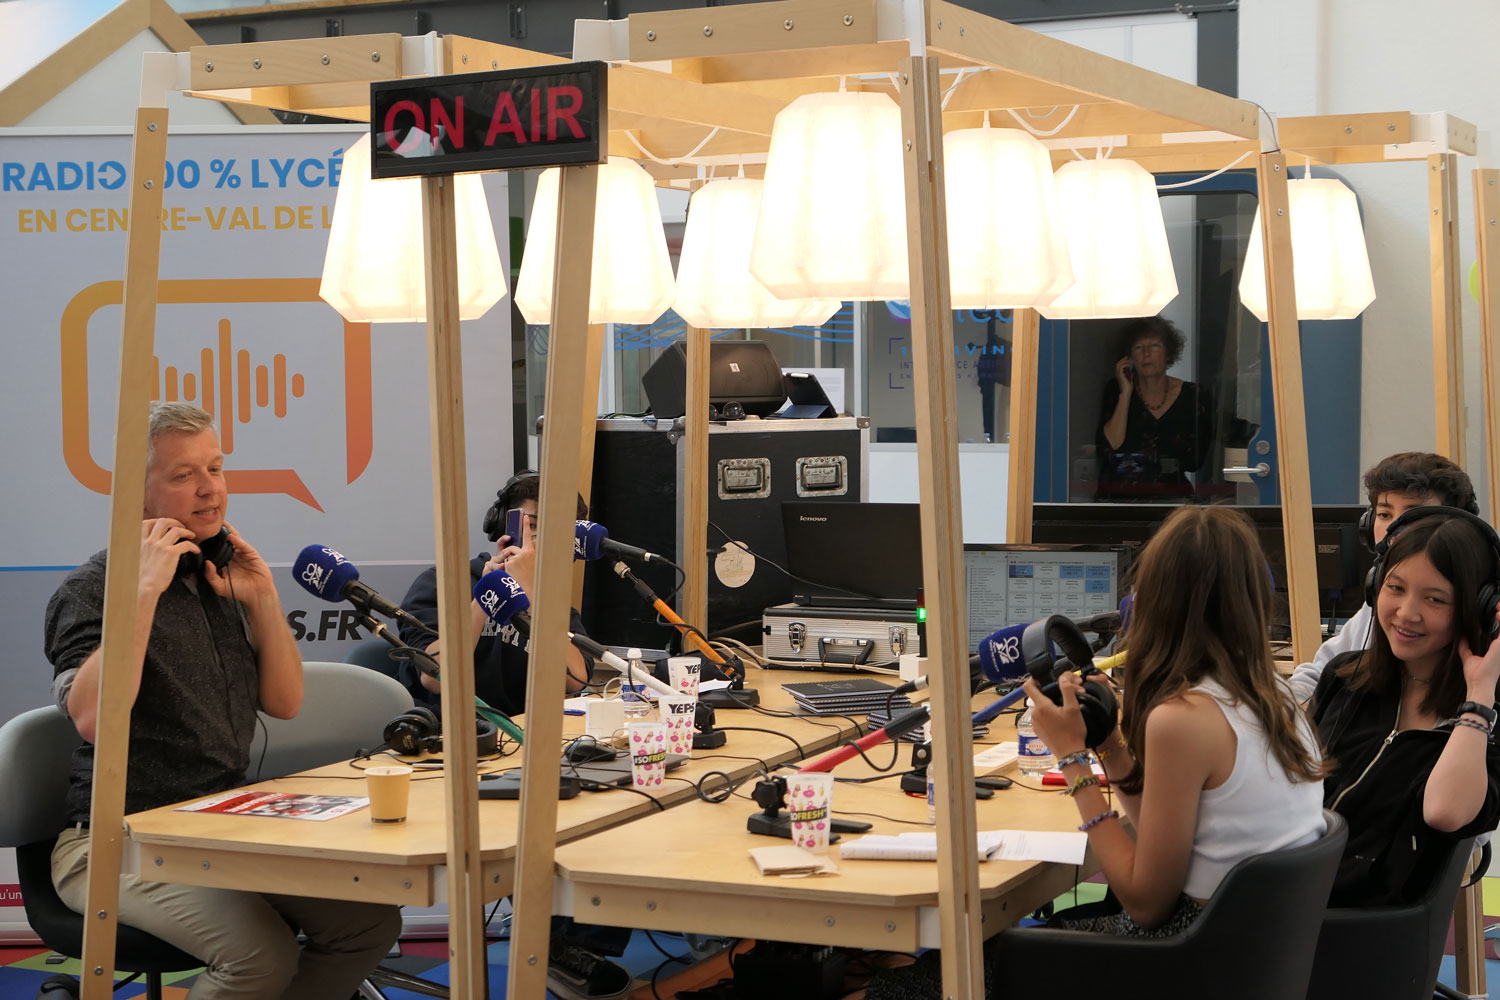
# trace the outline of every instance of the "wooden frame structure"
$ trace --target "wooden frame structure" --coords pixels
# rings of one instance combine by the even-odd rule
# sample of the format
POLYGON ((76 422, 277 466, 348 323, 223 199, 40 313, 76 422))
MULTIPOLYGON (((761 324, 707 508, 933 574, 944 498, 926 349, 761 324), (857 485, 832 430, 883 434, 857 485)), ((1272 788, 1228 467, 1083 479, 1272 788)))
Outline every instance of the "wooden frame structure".
MULTIPOLYGON (((1254 157, 1264 211, 1270 330, 1296 650, 1309 659, 1318 638, 1305 427, 1286 200, 1286 157, 1256 106, 1122 63, 940 0, 784 0, 766 3, 634 14, 621 22, 578 22, 574 56, 610 62, 610 152, 645 159, 659 183, 682 184, 712 165, 763 162, 775 114, 799 94, 847 86, 889 92, 902 105, 925 590, 930 619, 927 672, 933 677, 934 764, 941 787, 966 787, 973 779, 967 688, 966 610, 951 567, 962 558, 955 397, 947 271, 941 135, 944 129, 977 123, 984 113, 1077 107, 1061 137, 1125 136, 1115 155, 1141 155, 1155 140, 1159 169, 1221 168, 1231 147, 1254 157), (946 85, 940 70, 962 70, 966 76, 946 85)), ((168 90, 229 102, 368 120, 369 83, 378 80, 528 66, 560 61, 534 52, 466 38, 390 34, 207 46, 146 61, 137 125, 130 204, 131 218, 150 221, 160 214, 168 90)), ((109 779, 96 782, 85 950, 85 997, 102 1000, 109 992, 128 720, 129 654, 145 454, 144 441, 159 259, 158 228, 132 226, 127 262, 98 745, 109 779)), ((422 181, 427 233, 428 332, 440 621, 447 643, 445 729, 462 729, 447 713, 472 693, 472 645, 468 640, 464 492, 465 475, 451 186, 441 176, 422 181)), ((588 474, 601 330, 587 325, 588 269, 556 269, 540 517, 535 656, 562 660, 575 493, 588 474)), ((543 996, 553 878, 557 758, 532 755, 524 768, 510 972, 511 996, 543 996)), ((938 818, 943 993, 956 998, 982 994, 974 804, 967 796, 947 796, 938 818)), ((448 867, 454 997, 484 996, 475 786, 450 781, 448 867)), ((568 260, 590 259, 597 167, 564 167, 555 250, 568 260)), ((1033 396, 1013 395, 1010 539, 1029 537, 1033 396)), ((536 671, 527 694, 528 741, 554 746, 561 729, 562 676, 536 671)), ((704 412, 708 336, 689 331, 688 413, 704 412)), ((1036 378, 1036 315, 1023 310, 1018 321, 1018 385, 1036 378)), ((688 476, 683 505, 690 538, 703 537, 708 478, 688 476)), ((687 619, 703 621, 706 566, 690 565, 685 593, 687 619)), ((707 423, 688 421, 687 450, 694 464, 707 465, 707 423)), ((473 747, 460 741, 448 749, 456 771, 473 768, 473 747)), ((1353 145, 1327 141, 1329 163, 1353 145)))

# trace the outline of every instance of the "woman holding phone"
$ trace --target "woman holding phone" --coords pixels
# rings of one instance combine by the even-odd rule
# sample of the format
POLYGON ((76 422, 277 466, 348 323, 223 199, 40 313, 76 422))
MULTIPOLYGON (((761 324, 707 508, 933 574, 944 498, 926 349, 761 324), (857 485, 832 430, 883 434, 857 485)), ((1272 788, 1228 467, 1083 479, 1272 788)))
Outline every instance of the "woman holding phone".
POLYGON ((1210 394, 1194 383, 1166 374, 1181 356, 1185 338, 1170 321, 1158 316, 1131 320, 1121 332, 1120 346, 1123 355, 1115 364, 1113 380, 1106 386, 1101 411, 1103 418, 1096 437, 1099 469, 1097 499, 1102 501, 1167 502, 1192 498, 1198 490, 1187 475, 1198 470, 1208 457, 1213 437, 1214 409, 1210 394))

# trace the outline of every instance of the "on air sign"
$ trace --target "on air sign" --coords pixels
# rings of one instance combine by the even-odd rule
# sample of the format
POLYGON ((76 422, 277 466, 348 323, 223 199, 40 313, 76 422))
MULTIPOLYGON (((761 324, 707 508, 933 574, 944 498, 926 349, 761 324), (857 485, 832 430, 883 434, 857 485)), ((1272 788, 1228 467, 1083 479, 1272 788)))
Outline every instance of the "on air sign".
POLYGON ((570 164, 603 163, 606 155, 607 68, 603 62, 597 61, 491 72, 379 82, 371 84, 372 178, 384 178, 570 164))

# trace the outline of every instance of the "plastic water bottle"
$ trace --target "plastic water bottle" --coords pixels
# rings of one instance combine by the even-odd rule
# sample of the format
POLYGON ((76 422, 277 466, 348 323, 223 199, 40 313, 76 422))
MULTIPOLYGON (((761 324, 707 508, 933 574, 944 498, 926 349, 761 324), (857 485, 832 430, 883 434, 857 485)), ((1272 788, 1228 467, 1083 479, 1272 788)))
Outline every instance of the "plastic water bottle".
POLYGON ((644 675, 646 669, 643 664, 641 651, 637 648, 631 648, 626 652, 630 670, 628 674, 621 678, 621 695, 627 720, 639 720, 648 717, 651 711, 651 704, 646 694, 647 687, 640 680, 644 675))
POLYGON ((1054 756, 1050 750, 1037 735, 1033 727, 1032 720, 1033 709, 1031 700, 1027 698, 1025 710, 1017 722, 1018 748, 1018 769, 1022 775, 1039 777, 1054 769, 1054 756))

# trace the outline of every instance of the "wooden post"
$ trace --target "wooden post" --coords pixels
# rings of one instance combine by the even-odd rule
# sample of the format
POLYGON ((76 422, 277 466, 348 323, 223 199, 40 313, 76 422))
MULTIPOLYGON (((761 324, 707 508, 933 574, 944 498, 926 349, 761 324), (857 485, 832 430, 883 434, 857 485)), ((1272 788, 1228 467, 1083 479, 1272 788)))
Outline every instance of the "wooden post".
POLYGON ((1033 309, 1015 309, 1012 318, 1012 373, 1009 403, 1009 463, 1007 489, 1007 525, 1005 541, 1009 543, 1028 543, 1032 541, 1036 427, 1037 386, 1039 366, 1039 314, 1033 309))
MULTIPOLYGON (((578 492, 592 508, 591 488, 598 414, 598 389, 602 364, 604 324, 589 324, 583 384, 594 386, 592 396, 586 391, 583 396, 582 424, 587 430, 580 440, 578 492)), ((588 563, 578 560, 573 567, 572 607, 581 607, 583 602, 584 571, 588 563)))
POLYGON ((1266 275, 1269 343, 1279 461, 1279 481, 1285 544, 1293 650, 1299 662, 1310 661, 1321 642, 1314 539, 1313 535, 1305 409, 1294 279, 1285 158, 1281 153, 1261 153, 1258 162, 1258 184, 1266 275))
POLYGON ((130 723, 142 521, 143 517, 149 406, 155 383, 153 360, 158 291, 161 223, 168 119, 166 108, 142 108, 137 110, 130 181, 128 241, 122 307, 123 316, 110 519, 90 824, 90 858, 88 867, 81 982, 83 1000, 106 1000, 112 996, 130 723))
MULTIPOLYGON (((442 723, 446 733, 465 733, 473 728, 474 673, 470 610, 471 597, 461 345, 459 312, 454 175, 436 175, 422 178, 431 441, 432 450, 439 633, 442 637, 442 723)), ((472 781, 447 780, 445 788, 448 813, 447 864, 451 990, 454 1000, 483 1000, 487 993, 487 963, 483 933, 482 864, 478 853, 479 835, 477 785, 472 781)), ((443 747, 450 775, 473 775, 477 768, 476 747, 472 740, 448 739, 443 747)))
MULTIPOLYGON (((1484 931, 1485 923, 1482 902, 1482 889, 1479 883, 1460 890, 1455 903, 1454 925, 1455 984, 1458 991, 1467 996, 1483 996, 1486 992, 1485 940, 1484 931)), ((1465 869, 1465 882, 1471 877, 1480 853, 1477 848, 1465 869)))
POLYGON ((943 993, 948 999, 984 995, 974 796, 971 725, 969 715, 967 612, 962 582, 962 518, 957 439, 958 427, 942 159, 940 87, 937 60, 914 55, 903 60, 900 78, 911 312, 922 537, 924 594, 928 611, 927 672, 932 679, 933 770, 940 806, 937 817, 940 929, 943 993))
POLYGON ((689 326, 686 331, 686 378, 682 510, 682 566, 685 573, 680 614, 685 621, 708 632, 707 602, 708 580, 707 541, 710 480, 709 437, 710 426, 708 421, 710 340, 708 330, 689 326))
POLYGON ((523 765, 507 995, 518 998, 543 998, 548 961, 560 769, 558 748, 562 735, 562 707, 569 624, 568 586, 572 573, 574 529, 582 437, 593 437, 595 423, 583 424, 584 401, 597 399, 598 382, 586 385, 591 267, 564 266, 564 262, 592 261, 598 165, 562 166, 556 240, 545 401, 546 415, 541 446, 538 549, 532 613, 532 636, 526 702, 527 743, 539 751, 527 753, 523 765))
POLYGON ((1497 325, 1496 310, 1500 308, 1500 169, 1476 169, 1473 174, 1478 272, 1482 385, 1485 426, 1483 435, 1486 451, 1490 519, 1493 524, 1500 507, 1500 352, 1497 348, 1497 325))
POLYGON ((1428 163, 1430 278, 1436 418, 1436 450, 1461 466, 1466 466, 1466 446, 1463 378, 1462 373, 1461 286, 1458 265, 1457 155, 1446 153, 1429 155, 1428 163))

